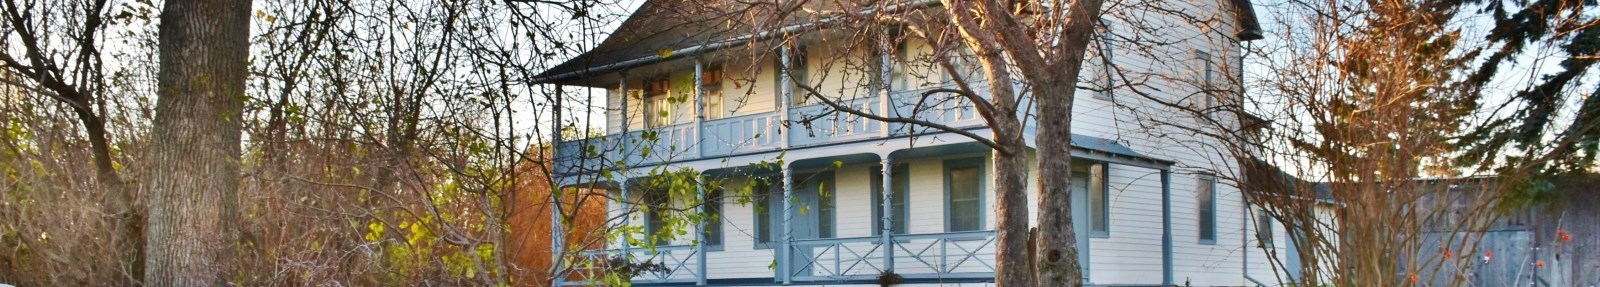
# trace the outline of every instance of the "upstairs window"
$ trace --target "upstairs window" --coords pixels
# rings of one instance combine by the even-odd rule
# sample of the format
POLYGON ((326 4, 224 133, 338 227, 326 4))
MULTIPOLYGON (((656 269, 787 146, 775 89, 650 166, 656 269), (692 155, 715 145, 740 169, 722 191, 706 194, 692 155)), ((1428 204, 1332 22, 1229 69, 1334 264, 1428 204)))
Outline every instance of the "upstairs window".
POLYGON ((1091 69, 1081 69, 1085 75, 1079 79, 1087 79, 1092 87, 1098 90, 1093 93, 1094 98, 1105 100, 1113 99, 1113 90, 1116 85, 1116 79, 1114 61, 1115 46, 1111 35, 1112 25, 1103 21, 1097 27, 1097 35, 1086 58, 1084 67, 1095 67, 1091 69))
POLYGON ((721 64, 713 64, 705 67, 701 77, 701 86, 704 92, 701 102, 703 103, 704 118, 708 120, 719 119, 725 117, 726 111, 723 104, 724 99, 722 89, 723 69, 721 64))
POLYGON ((780 57, 775 57, 774 67, 779 67, 775 77, 777 83, 774 87, 778 90, 777 94, 781 97, 783 94, 783 87, 793 87, 790 102, 792 106, 806 105, 809 97, 807 90, 797 87, 795 83, 810 85, 808 57, 805 46, 796 45, 788 48, 789 64, 788 69, 783 69, 783 59, 780 57), (786 74, 791 78, 783 78, 786 74))
POLYGON ((646 81, 645 98, 646 125, 651 128, 662 127, 672 124, 674 108, 671 101, 669 80, 664 77, 657 79, 646 81))
POLYGON ((1217 62, 1209 52, 1201 51, 1197 51, 1196 55, 1201 66, 1201 70, 1200 87, 1202 90, 1199 106, 1202 110, 1205 117, 1209 119, 1216 120, 1215 115, 1219 106, 1218 99, 1218 95, 1222 93, 1219 83, 1220 77, 1217 70, 1217 62))
POLYGON ((1270 248, 1274 247, 1274 242, 1272 218, 1269 214, 1264 211, 1257 211, 1256 230, 1256 236, 1260 246, 1264 248, 1270 248))

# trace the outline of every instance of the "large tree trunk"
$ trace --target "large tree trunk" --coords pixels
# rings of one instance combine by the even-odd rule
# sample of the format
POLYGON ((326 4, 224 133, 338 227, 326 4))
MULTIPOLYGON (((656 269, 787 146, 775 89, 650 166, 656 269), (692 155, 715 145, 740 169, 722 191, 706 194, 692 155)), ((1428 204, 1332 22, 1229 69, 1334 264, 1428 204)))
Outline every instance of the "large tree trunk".
MULTIPOLYGON (((1080 286, 1082 277, 1071 210, 1071 146, 1070 139, 1072 118, 1071 113, 1075 81, 1066 81, 1067 85, 1063 87, 1058 83, 1036 83, 1037 109, 1039 114, 1036 141, 1039 158, 1038 223, 1035 264, 1038 286, 1080 286)), ((1076 79, 1077 69, 1072 69, 1062 74, 1070 74, 1070 79, 1076 79)))
POLYGON ((149 174, 142 184, 146 195, 148 218, 145 284, 149 286, 218 286, 226 284, 236 237, 237 211, 237 189, 239 185, 241 122, 245 86, 251 1, 199 0, 166 2, 159 27, 160 65, 156 114, 153 124, 149 174))

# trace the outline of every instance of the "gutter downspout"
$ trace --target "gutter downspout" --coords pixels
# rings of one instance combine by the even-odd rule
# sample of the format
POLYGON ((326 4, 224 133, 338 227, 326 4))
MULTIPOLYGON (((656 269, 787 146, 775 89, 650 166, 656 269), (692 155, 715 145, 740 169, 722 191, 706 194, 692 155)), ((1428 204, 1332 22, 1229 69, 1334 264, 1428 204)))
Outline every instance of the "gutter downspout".
POLYGON ((1163 168, 1160 172, 1160 177, 1162 188, 1161 194, 1162 226, 1162 286, 1174 286, 1173 271, 1173 250, 1171 224, 1171 171, 1163 168))
POLYGON ((1255 284, 1255 286, 1261 287, 1270 286, 1252 277, 1249 271, 1249 259, 1250 255, 1248 251, 1250 248, 1248 244, 1248 229, 1250 225, 1250 203, 1248 199, 1244 199, 1243 211, 1241 215, 1241 243, 1246 252, 1241 252, 1243 259, 1241 269, 1244 278, 1249 282, 1255 284))
MULTIPOLYGON (((787 26, 778 30, 737 37, 712 43, 693 46, 677 50, 665 57, 654 55, 608 64, 586 68, 581 70, 537 78, 531 82, 537 83, 547 83, 573 79, 590 75, 604 73, 657 63, 678 58, 686 57, 733 47, 742 46, 751 41, 760 41, 821 28, 841 21, 843 17, 830 17, 814 22, 804 23, 787 26)), ((918 2, 888 6, 880 11, 876 9, 865 9, 855 15, 868 15, 880 13, 893 13, 905 10, 918 9, 942 5, 939 0, 926 0, 918 2)))

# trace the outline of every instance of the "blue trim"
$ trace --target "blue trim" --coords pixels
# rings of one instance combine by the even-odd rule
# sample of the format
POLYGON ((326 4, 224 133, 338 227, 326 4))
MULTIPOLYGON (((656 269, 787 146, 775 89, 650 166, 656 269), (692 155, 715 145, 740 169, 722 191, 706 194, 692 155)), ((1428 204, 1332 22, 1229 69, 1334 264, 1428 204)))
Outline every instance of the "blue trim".
POLYGON ((1160 170, 1161 192, 1162 228, 1162 266, 1163 276, 1162 285, 1170 286, 1174 284, 1173 267, 1174 263, 1173 248, 1171 226, 1171 189, 1170 170, 1160 170))
POLYGON ((985 230, 985 225, 986 218, 983 211, 985 204, 984 196, 987 185, 986 183, 985 160, 987 156, 955 159, 948 159, 943 162, 944 216, 944 231, 949 232, 970 231, 985 230), (951 170, 959 168, 977 168, 978 195, 976 196, 978 210, 977 215, 977 225, 975 230, 952 230, 952 193, 951 170))
MULTIPOLYGON (((875 285, 879 283, 874 279, 860 280, 849 280, 806 282, 796 282, 792 284, 784 284, 776 281, 770 277, 751 278, 707 279, 707 286, 775 286, 798 285, 840 285, 844 284, 875 285)), ((905 278, 898 284, 930 284, 953 283, 992 283, 996 280, 991 277, 985 278, 905 278)), ((679 283, 635 283, 631 286, 646 287, 663 287, 698 286, 692 282, 681 282, 679 283)))

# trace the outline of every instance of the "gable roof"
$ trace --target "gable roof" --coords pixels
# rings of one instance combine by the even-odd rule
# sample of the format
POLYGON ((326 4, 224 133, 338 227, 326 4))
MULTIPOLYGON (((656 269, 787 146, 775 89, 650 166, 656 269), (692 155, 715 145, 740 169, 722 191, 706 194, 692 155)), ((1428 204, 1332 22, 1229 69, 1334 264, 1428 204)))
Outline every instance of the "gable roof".
MULTIPOLYGON (((757 31, 757 23, 772 22, 777 19, 750 19, 756 17, 783 17, 776 5, 739 4, 741 0, 648 0, 639 7, 609 36, 595 47, 535 76, 534 83, 556 83, 582 85, 581 78, 667 61, 742 45, 750 41, 765 40, 826 25, 831 19, 782 19, 780 28, 757 31), (718 4, 737 4, 744 8, 737 11, 722 8, 733 6, 718 4)), ((1254 40, 1262 37, 1250 0, 1232 0, 1242 27, 1237 37, 1241 40, 1254 40)), ((885 6, 884 12, 921 9, 943 5, 939 0, 898 0, 903 2, 885 6)), ((829 6, 834 9, 835 1, 812 1, 807 6, 829 6)), ((877 13, 869 9, 859 13, 877 13)))

